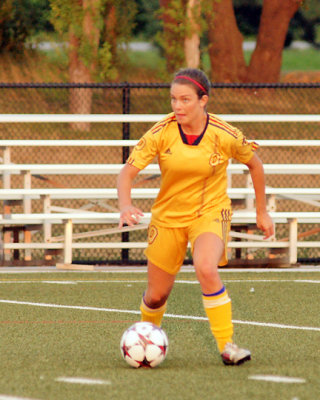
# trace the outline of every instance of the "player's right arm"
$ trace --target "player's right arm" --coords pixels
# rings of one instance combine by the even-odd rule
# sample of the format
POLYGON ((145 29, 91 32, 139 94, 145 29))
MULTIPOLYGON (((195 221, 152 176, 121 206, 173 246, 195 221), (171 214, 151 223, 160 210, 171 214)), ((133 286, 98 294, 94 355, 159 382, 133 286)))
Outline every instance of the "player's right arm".
POLYGON ((131 189, 133 185, 133 181, 139 172, 141 170, 151 163, 158 153, 158 141, 160 141, 162 129, 166 125, 161 121, 153 126, 150 130, 146 132, 134 148, 127 161, 120 173, 117 180, 118 200, 120 212, 120 217, 119 228, 123 227, 124 224, 131 226, 138 223, 143 213, 139 208, 133 206, 131 200, 131 189))
POLYGON ((139 208, 133 206, 131 200, 131 190, 133 181, 141 169, 127 163, 123 167, 118 176, 117 181, 118 200, 120 215, 119 228, 123 227, 124 224, 131 226, 138 223, 140 218, 143 214, 139 208))

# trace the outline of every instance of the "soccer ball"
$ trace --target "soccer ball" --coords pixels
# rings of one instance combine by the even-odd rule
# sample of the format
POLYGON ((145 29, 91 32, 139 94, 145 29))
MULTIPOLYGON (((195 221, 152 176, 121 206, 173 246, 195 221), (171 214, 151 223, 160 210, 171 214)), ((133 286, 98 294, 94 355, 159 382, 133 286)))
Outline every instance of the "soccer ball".
POLYGON ((123 334, 120 344, 121 353, 125 361, 131 366, 135 368, 145 367, 149 368, 153 368, 160 364, 165 359, 168 348, 168 339, 166 334, 163 329, 149 322, 137 322, 128 328, 123 334))

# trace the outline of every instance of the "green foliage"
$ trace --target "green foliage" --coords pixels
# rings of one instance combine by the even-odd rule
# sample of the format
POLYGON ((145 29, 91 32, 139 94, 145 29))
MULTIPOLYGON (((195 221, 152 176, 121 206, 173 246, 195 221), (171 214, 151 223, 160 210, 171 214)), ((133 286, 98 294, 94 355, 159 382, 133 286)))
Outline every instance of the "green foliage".
MULTIPOLYGON (((186 65, 185 64, 184 40, 193 33, 193 28, 190 20, 187 15, 187 0, 170 0, 170 7, 165 8, 161 7, 158 13, 162 19, 161 25, 163 29, 157 34, 156 39, 167 58, 167 67, 169 72, 172 72, 186 65)), ((207 28, 205 15, 211 12, 210 4, 210 0, 203 0, 196 5, 192 11, 199 26, 199 32, 200 38, 207 28)))
MULTIPOLYGON (((162 8, 158 11, 162 18, 162 26, 163 30, 157 34, 157 41, 164 53, 167 59, 167 68, 170 73, 186 65, 184 49, 184 40, 193 34, 193 27, 191 22, 187 15, 188 0, 171 0, 170 5, 167 9, 162 8)), ((212 0, 203 0, 198 2, 193 9, 194 19, 198 25, 198 33, 201 40, 207 29, 207 18, 212 12, 212 0)), ((201 46, 201 52, 205 51, 205 46, 201 46)), ((202 45, 204 42, 202 39, 202 45)))
POLYGON ((159 13, 162 18, 162 31, 157 34, 156 40, 162 49, 166 57, 168 72, 172 72, 183 65, 185 64, 184 53, 184 39, 186 35, 186 5, 184 0, 171 0, 169 8, 160 8, 159 13))
POLYGON ((133 32, 134 35, 141 37, 145 40, 153 41, 156 35, 161 29, 160 19, 155 16, 159 9, 159 0, 136 0, 137 8, 137 12, 135 18, 135 24, 133 32))
POLYGON ((80 37, 82 31, 80 22, 83 20, 83 12, 82 8, 77 0, 70 0, 67 2, 63 0, 50 0, 51 10, 51 21, 55 28, 60 34, 68 32, 69 28, 72 28, 76 35, 80 37))
POLYGON ((116 71, 113 65, 112 59, 112 55, 109 43, 105 42, 99 49, 98 53, 99 67, 99 71, 98 80, 103 81, 107 80, 108 79, 114 79, 117 75, 116 71))
POLYGON ((21 52, 27 39, 33 34, 42 30, 49 30, 52 28, 47 18, 49 4, 47 0, 3 0, 0 5, 0 52, 6 51, 15 52, 21 52))
POLYGON ((117 24, 117 29, 116 29, 118 41, 121 42, 127 42, 131 39, 132 35, 132 30, 135 24, 134 19, 137 11, 136 4, 135 0, 116 0, 115 3, 116 8, 117 24))
POLYGON ((92 71, 93 76, 98 80, 105 79, 113 79, 116 75, 118 46, 114 46, 114 41, 118 44, 124 42, 128 42, 131 36, 136 9, 135 1, 131 0, 97 0, 95 4, 96 9, 91 11, 94 18, 94 23, 99 33, 99 44, 97 45, 90 40, 83 29, 84 10, 77 0, 71 0, 67 2, 64 0, 50 0, 52 12, 51 13, 51 21, 58 32, 62 35, 69 32, 73 33, 79 41, 78 56, 87 67, 94 62, 97 67, 97 71, 92 71), (109 35, 105 20, 112 7, 115 7, 116 13, 116 21, 115 30, 109 35))

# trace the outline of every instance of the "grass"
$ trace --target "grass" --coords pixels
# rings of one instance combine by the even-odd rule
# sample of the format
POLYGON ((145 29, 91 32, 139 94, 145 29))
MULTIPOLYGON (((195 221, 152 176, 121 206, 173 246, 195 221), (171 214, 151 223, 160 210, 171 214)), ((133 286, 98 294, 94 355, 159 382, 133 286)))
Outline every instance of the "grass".
MULTIPOLYGON (((0 316, 1 336, 0 375, 0 395, 24 397, 41 400, 121 399, 205 399, 224 400, 228 398, 263 400, 272 398, 279 399, 316 399, 320 389, 319 378, 319 357, 318 348, 320 320, 319 311, 319 273, 281 273, 225 272, 221 273, 233 301, 236 341, 252 350, 254 360, 239 367, 224 367, 221 361, 206 321, 165 317, 163 327, 169 336, 169 353, 164 363, 154 370, 132 369, 122 360, 119 349, 119 341, 124 330, 138 318, 138 314, 122 313, 115 310, 138 310, 141 296, 146 284, 146 274, 65 273, 55 274, 1 274, 1 299, 24 302, 114 309, 107 311, 69 309, 2 303, 0 316), (250 380, 250 376, 259 374, 304 378, 306 383, 287 384, 250 380), (57 382, 58 377, 80 377, 107 381, 107 385, 85 385, 57 382), (265 324, 276 323, 299 327, 317 327, 318 331, 288 328, 282 329, 265 325, 259 326, 243 324, 239 321, 258 321, 265 324)), ((170 299, 168 309, 169 314, 204 317, 199 289, 193 273, 180 273, 170 299)))
MULTIPOLYGON (((143 75, 147 72, 157 78, 161 82, 164 77, 166 82, 168 79, 168 74, 166 74, 166 64, 158 49, 144 52, 128 50, 127 54, 129 63, 123 73, 126 75, 124 80, 132 80, 132 73, 139 70, 142 75, 142 82, 143 80, 143 75)), ((294 71, 307 72, 320 70, 320 53, 319 49, 313 48, 301 50, 295 49, 284 49, 282 55, 282 73, 286 73, 294 71)), ((210 63, 208 54, 204 54, 202 60, 204 71, 210 71, 210 63)), ((244 51, 244 57, 248 65, 253 51, 244 51)))
POLYGON ((320 70, 320 53, 319 49, 311 48, 312 49, 300 50, 290 50, 286 49, 283 53, 283 58, 282 69, 285 73, 285 71, 294 71, 298 70, 303 71, 315 71, 320 70))
MULTIPOLYGON (((282 55, 282 72, 301 71, 315 71, 320 70, 320 53, 319 49, 313 48, 301 50, 297 49, 284 49, 282 55)), ((245 51, 244 53, 246 62, 249 63, 252 51, 245 51)))

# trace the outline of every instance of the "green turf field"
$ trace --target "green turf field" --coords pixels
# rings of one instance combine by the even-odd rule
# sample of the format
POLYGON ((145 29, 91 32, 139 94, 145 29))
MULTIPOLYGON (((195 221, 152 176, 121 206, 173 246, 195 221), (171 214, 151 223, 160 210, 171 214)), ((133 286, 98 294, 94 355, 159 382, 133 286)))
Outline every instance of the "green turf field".
POLYGON ((135 399, 162 400, 167 399, 236 400, 303 400, 320 399, 320 314, 319 310, 320 298, 320 272, 227 272, 222 270, 221 274, 232 299, 234 312, 235 340, 238 344, 249 348, 252 352, 252 361, 237 367, 227 367, 223 365, 205 319, 201 301, 200 288, 195 279, 194 273, 180 273, 169 301, 168 314, 164 319, 163 326, 169 337, 169 350, 166 361, 155 369, 132 369, 122 359, 119 349, 119 341, 124 330, 135 321, 139 319, 138 310, 142 293, 145 288, 146 273, 93 273, 0 274, 0 399, 75 400, 135 399), (278 380, 282 377, 300 379, 291 383, 260 380, 260 375, 266 375, 278 380), (82 378, 81 382, 66 382, 66 378, 82 378))

